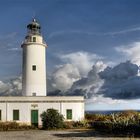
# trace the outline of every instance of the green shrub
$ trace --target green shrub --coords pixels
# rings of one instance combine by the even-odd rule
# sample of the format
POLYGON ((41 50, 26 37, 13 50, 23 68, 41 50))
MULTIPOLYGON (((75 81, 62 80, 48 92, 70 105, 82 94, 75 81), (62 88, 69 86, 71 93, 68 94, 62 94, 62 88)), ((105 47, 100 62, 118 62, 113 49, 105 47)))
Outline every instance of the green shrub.
POLYGON ((63 128, 64 126, 64 119, 63 115, 60 114, 57 110, 53 109, 47 109, 49 110, 45 111, 41 114, 42 124, 42 128, 45 129, 54 129, 63 128))

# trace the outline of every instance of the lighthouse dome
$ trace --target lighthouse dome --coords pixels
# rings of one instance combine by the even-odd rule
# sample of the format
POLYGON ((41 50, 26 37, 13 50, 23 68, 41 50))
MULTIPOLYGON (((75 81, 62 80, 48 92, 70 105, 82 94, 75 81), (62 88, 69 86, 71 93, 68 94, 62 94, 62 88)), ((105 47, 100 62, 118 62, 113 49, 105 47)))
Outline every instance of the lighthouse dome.
POLYGON ((38 35, 36 34, 40 35, 41 32, 40 31, 41 27, 39 23, 37 22, 35 18, 34 18, 31 23, 27 25, 28 33, 31 34, 38 35))

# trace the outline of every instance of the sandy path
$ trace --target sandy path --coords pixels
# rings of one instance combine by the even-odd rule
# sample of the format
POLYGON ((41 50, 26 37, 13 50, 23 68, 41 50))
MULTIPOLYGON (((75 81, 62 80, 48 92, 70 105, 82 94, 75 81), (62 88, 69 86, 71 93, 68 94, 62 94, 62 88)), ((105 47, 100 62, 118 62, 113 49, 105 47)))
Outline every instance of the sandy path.
POLYGON ((140 138, 116 138, 101 136, 98 134, 92 131, 82 131, 74 130, 76 131, 72 130, 62 131, 61 130, 57 131, 51 131, 35 130, 32 130, 28 131, 12 131, 4 132, 0 132, 0 140, 140 140, 140 138))

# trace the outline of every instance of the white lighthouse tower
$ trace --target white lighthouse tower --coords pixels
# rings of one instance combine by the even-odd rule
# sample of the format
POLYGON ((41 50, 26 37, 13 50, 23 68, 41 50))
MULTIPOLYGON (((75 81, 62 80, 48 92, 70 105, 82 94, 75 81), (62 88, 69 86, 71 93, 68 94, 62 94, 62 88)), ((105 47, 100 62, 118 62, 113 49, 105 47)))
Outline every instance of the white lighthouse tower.
POLYGON ((38 22, 34 19, 33 20, 29 25, 28 23, 27 28, 28 32, 22 45, 21 46, 23 49, 23 62, 22 75, 23 79, 22 84, 22 95, 25 96, 45 96, 47 95, 46 80, 46 52, 45 52, 47 45, 44 41, 40 31, 41 27, 38 22))

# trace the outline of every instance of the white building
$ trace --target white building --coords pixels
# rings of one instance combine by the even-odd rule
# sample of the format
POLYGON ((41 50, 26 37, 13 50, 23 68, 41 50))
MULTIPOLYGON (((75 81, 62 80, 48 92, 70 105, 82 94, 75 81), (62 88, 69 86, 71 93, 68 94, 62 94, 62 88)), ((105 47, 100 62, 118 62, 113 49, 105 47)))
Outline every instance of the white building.
POLYGON ((47 96, 46 79, 46 52, 45 52, 47 45, 44 41, 40 31, 41 28, 38 22, 34 19, 33 20, 27 27, 28 31, 27 36, 26 36, 24 41, 21 46, 23 49, 23 70, 22 74, 23 78, 22 85, 22 96, 14 97, 16 96, 10 97, 0 97, 0 120, 3 121, 15 121, 29 124, 40 125, 42 124, 40 116, 40 114, 50 108, 52 108, 57 109, 60 113, 64 115, 65 120, 71 121, 71 120, 75 121, 82 120, 84 117, 84 100, 83 96, 51 96, 47 96))

